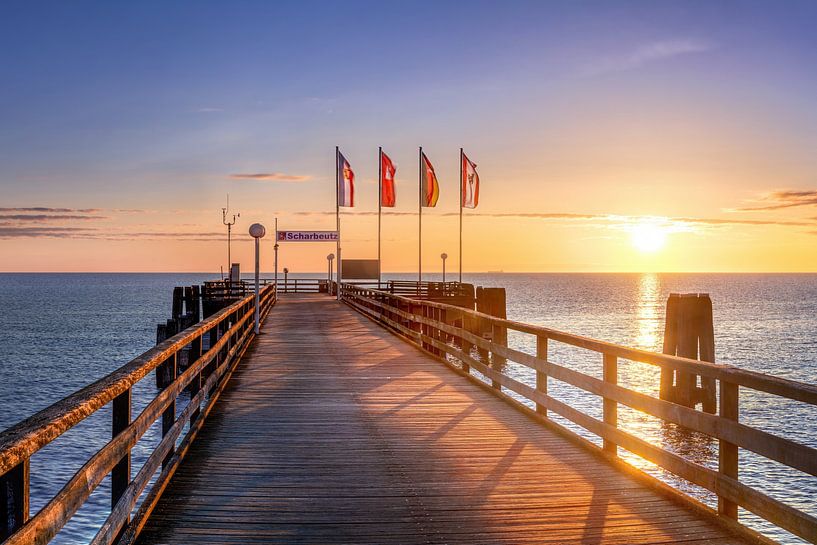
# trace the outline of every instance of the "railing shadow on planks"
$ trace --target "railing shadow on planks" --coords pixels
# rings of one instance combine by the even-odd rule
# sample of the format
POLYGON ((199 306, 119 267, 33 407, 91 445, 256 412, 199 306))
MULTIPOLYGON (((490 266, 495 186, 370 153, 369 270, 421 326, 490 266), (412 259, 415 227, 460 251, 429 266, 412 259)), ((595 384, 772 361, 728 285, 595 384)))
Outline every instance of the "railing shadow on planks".
MULTIPOLYGON (((739 448, 745 449, 813 476, 817 476, 817 450, 738 422, 739 387, 750 389, 817 406, 817 386, 753 372, 734 367, 644 351, 492 316, 450 305, 414 299, 344 283, 341 293, 342 300, 371 319, 403 336, 422 349, 481 384, 486 384, 470 372, 474 369, 491 381, 491 391, 535 418, 547 421, 551 411, 591 432, 604 441, 601 449, 586 441, 582 443, 609 459, 617 461, 620 447, 690 482, 716 494, 718 498, 718 511, 697 505, 728 521, 737 521, 738 506, 752 512, 773 524, 813 543, 817 543, 817 518, 782 502, 740 481, 738 473, 739 448), (650 364, 668 370, 679 370, 719 381, 718 415, 709 414, 661 399, 618 385, 618 359, 650 364), (618 427, 618 404, 717 439, 719 470, 713 470, 646 441, 618 427), (562 343, 600 354, 602 380, 548 360, 548 342, 562 343), (548 377, 601 397, 603 401, 603 420, 597 419, 547 394, 548 377), (490 339, 505 339, 508 330, 535 336, 536 356, 507 347, 490 339), (536 387, 529 386, 501 372, 507 359, 536 371, 536 387), (503 388, 531 401, 535 411, 512 397, 503 388), (487 328, 493 332, 488 338, 472 333, 487 328)), ((575 434, 550 420, 562 433, 575 434)))
MULTIPOLYGON (((133 542, 161 493, 189 448, 238 361, 254 335, 254 296, 246 296, 199 323, 162 342, 107 376, 32 416, 0 434, 0 535, 3 545, 46 543, 52 539, 85 502, 107 475, 111 475, 111 512, 91 543, 96 545, 133 542), (112 403, 112 439, 91 457, 57 494, 35 515, 29 519, 29 463, 31 456, 108 403, 112 403), (131 388, 155 370, 170 379, 137 417, 131 420, 131 388), (162 422, 162 439, 132 479, 130 453, 135 444, 160 417, 162 422), (184 349, 192 351, 191 364, 181 373, 177 366, 177 356, 184 349), (186 388, 192 397, 186 408, 176 417, 176 399, 186 388), (132 521, 129 517, 147 486, 160 466, 161 472, 144 497, 132 521), (177 449, 177 441, 188 422, 189 426, 177 449), (208 341, 209 349, 202 351, 203 340, 208 341)), ((277 300, 275 286, 267 286, 261 293, 261 316, 265 317, 277 300)))

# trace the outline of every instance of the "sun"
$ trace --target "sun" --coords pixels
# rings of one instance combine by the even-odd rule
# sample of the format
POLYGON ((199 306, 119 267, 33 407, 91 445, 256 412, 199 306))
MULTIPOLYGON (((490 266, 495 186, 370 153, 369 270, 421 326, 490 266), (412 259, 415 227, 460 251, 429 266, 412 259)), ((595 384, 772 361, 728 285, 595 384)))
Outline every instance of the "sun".
POLYGON ((633 226, 631 230, 631 244, 639 251, 645 253, 653 253, 659 251, 665 246, 667 233, 665 227, 655 222, 642 222, 633 226))

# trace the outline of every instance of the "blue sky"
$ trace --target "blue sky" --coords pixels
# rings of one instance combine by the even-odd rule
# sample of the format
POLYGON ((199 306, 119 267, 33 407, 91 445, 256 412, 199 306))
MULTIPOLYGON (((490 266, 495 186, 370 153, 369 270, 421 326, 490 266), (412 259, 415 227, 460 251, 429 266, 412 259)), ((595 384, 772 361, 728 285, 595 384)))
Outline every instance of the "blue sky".
MULTIPOLYGON (((59 207, 103 210, 111 229, 125 231, 165 228, 216 229, 203 218, 211 208, 217 221, 225 192, 231 192, 235 204, 268 221, 271 214, 332 209, 333 146, 340 144, 363 182, 376 174, 376 147, 382 144, 398 163, 398 179, 414 180, 417 145, 423 145, 448 184, 456 184, 456 150, 464 145, 493 185, 483 188, 486 213, 561 212, 616 215, 715 216, 780 190, 817 190, 815 147, 817 140, 817 2, 776 2, 84 2, 4 3, 0 20, 0 183, 4 207, 59 207), (306 183, 234 180, 231 174, 276 173, 308 178, 306 183)), ((443 188, 443 198, 457 192, 454 185, 443 188)), ((444 211, 456 208, 456 200, 442 203, 444 211)), ((365 228, 351 235, 363 241, 365 228)))

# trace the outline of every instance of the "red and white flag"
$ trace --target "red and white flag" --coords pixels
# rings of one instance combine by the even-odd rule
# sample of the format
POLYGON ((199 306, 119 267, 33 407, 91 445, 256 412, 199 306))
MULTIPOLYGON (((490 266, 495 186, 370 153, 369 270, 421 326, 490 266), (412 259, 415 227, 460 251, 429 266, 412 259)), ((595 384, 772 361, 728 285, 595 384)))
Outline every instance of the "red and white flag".
POLYGON ((344 207, 354 207, 354 173, 349 163, 342 154, 338 150, 337 155, 337 166, 338 170, 337 174, 338 186, 338 205, 344 207))
POLYGON ((477 165, 469 160, 463 152, 462 157, 462 207, 473 209, 477 207, 479 199, 479 177, 476 168, 477 165))
POLYGON ((381 191, 381 206, 386 207, 394 207, 396 202, 395 184, 394 177, 396 172, 396 168, 391 160, 386 154, 381 151, 381 163, 380 167, 381 177, 380 183, 381 191))

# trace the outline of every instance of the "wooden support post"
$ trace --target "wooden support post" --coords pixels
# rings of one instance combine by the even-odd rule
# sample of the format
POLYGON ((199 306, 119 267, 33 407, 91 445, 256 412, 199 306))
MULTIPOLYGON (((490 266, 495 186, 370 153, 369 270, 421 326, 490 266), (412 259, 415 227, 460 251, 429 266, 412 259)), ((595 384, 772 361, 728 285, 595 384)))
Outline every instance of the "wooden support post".
MULTIPOLYGON (((617 384, 618 373, 617 368, 617 356, 609 354, 604 354, 603 359, 603 380, 609 384, 617 384)), ((603 419, 606 424, 617 427, 617 410, 618 406, 615 400, 604 398, 603 403, 603 419)), ((608 453, 613 455, 617 455, 617 445, 613 442, 605 438, 603 441, 603 450, 608 453)))
MULTIPOLYGON (((408 303, 408 311, 410 315, 414 317, 418 317, 421 312, 423 307, 421 305, 413 303, 408 303)), ((410 322, 409 326, 411 330, 421 333, 422 332, 421 323, 415 319, 410 322)))
POLYGON ((176 319, 181 317, 183 313, 183 303, 184 289, 181 287, 175 287, 173 291, 172 308, 172 314, 171 312, 172 319, 176 319))
MULTIPOLYGON (((158 345, 169 337, 168 332, 168 328, 167 324, 158 324, 157 327, 156 344, 158 345)), ((156 386, 160 388, 164 387, 164 378, 162 373, 161 366, 158 366, 155 371, 155 378, 156 386)))
MULTIPOLYGON (((678 294, 672 293, 668 297, 666 308, 665 327, 663 343, 663 354, 675 355, 678 343, 678 309, 679 299, 678 294)), ((660 376, 660 383, 659 398, 663 400, 672 401, 674 398, 674 370, 662 365, 660 376)))
MULTIPOLYGON (((490 330, 485 331, 488 326, 482 318, 475 317, 472 321, 472 332, 479 337, 484 338, 490 333, 490 330)), ((482 313, 488 313, 486 297, 483 292, 485 290, 481 287, 476 287, 476 311, 482 313)), ((480 360, 487 365, 489 362, 489 358, 488 351, 481 347, 477 347, 477 352, 480 360)))
MULTIPOLYGON (((436 341, 440 342, 444 342, 444 334, 436 324, 433 328, 433 337, 436 341)), ((438 308, 432 308, 433 319, 437 323, 442 322, 443 318, 442 310, 438 308)), ((445 353, 442 349, 435 347, 435 354, 439 357, 445 357, 445 353)))
POLYGON ((193 306, 192 310, 195 318, 195 324, 202 320, 201 313, 201 299, 200 286, 195 284, 192 288, 192 302, 193 306))
MULTIPOLYGON (((481 308, 483 313, 502 319, 506 319, 506 297, 505 288, 477 288, 477 303, 481 308)), ((491 340, 492 344, 507 347, 507 328, 493 323, 488 323, 486 328, 491 340)), ((502 373, 507 359, 492 352, 490 357, 491 359, 491 367, 496 371, 502 373)), ((493 386, 499 390, 498 382, 493 386)))
MULTIPOLYGON (((470 353, 472 345, 461 336, 456 338, 458 342, 458 348, 465 354, 470 356, 470 353)), ((458 326, 461 331, 468 331, 466 325, 468 322, 468 317, 464 311, 460 311, 459 316, 458 326)), ((464 359, 461 363, 461 367, 463 371, 470 374, 470 365, 464 359)))
MULTIPOLYGON (((189 361, 188 366, 195 364, 198 361, 202 354, 202 336, 197 336, 191 343, 188 355, 189 361)), ((202 380, 202 373, 200 372, 194 376, 189 385, 188 389, 191 399, 201 390, 202 380)), ((195 421, 200 414, 200 409, 196 408, 191 414, 190 421, 191 423, 195 421)))
MULTIPOLYGON (((698 300, 699 324, 699 335, 700 351, 699 360, 709 362, 715 363, 715 345, 712 303, 708 294, 699 294, 698 300)), ((714 378, 701 376, 701 399, 703 411, 711 414, 715 414, 717 410, 716 382, 714 378)))
MULTIPOLYGON (((176 416, 176 400, 174 399, 162 414, 162 438, 166 435, 175 422, 176 416)), ((169 379, 167 383, 162 386, 163 389, 170 385, 177 376, 177 366, 176 353, 158 367, 165 367, 164 375, 169 379)), ((163 461, 162 465, 163 469, 168 465, 175 451, 175 447, 172 447, 163 461)))
MULTIPOLYGON (((667 302, 666 321, 663 350, 665 354, 711 362, 715 362, 714 329, 712 315, 712 304, 708 294, 671 294, 667 302)), ((715 414, 717 407, 714 378, 701 377, 701 388, 697 386, 698 376, 692 373, 662 366, 659 398, 693 408, 700 402, 705 412, 715 414)))
POLYGON ((0 541, 3 541, 22 527, 29 518, 30 467, 29 459, 27 459, 0 476, 0 541))
MULTIPOLYGON (((739 417, 739 388, 737 384, 726 382, 720 380, 720 416, 729 420, 738 421, 739 417)), ((721 439, 719 443, 719 472, 724 475, 738 480, 739 455, 738 447, 721 439)), ((737 521, 738 507, 736 503, 719 496, 718 501, 718 514, 737 521)))
MULTIPOLYGON (((677 355, 684 358, 697 359, 698 355, 698 333, 695 318, 697 303, 697 294, 682 294, 680 298, 680 308, 677 355)), ((687 371, 676 370, 675 403, 694 408, 694 400, 695 396, 693 391, 696 386, 697 376, 687 371)))
MULTIPOLYGON (((432 309, 426 306, 427 305, 422 305, 422 316, 427 319, 432 317, 432 309)), ((423 330, 423 334, 427 337, 431 336, 431 326, 423 325, 422 330, 423 330)), ((429 343, 425 343, 423 347, 427 350, 433 350, 433 347, 429 343)))
MULTIPOLYGON (((124 493, 130 481, 131 471, 131 459, 129 451, 114 467, 111 473, 111 508, 113 509, 124 493)), ((114 438, 120 433, 127 428, 131 421, 131 388, 124 392, 113 399, 112 406, 112 438, 114 438)))
MULTIPOLYGON (((474 333, 473 319, 470 314, 462 313, 460 321, 460 327, 465 331, 470 333, 474 333)), ((471 355, 473 344, 461 337, 461 349, 465 354, 471 355)))
MULTIPOLYGON (((543 335, 538 335, 537 338, 536 354, 537 358, 546 361, 548 357, 548 338, 543 335)), ((547 374, 543 371, 536 370, 536 390, 541 393, 547 395, 548 391, 548 387, 547 374)), ((536 402, 536 412, 541 415, 547 417, 547 409, 542 405, 536 402)))

